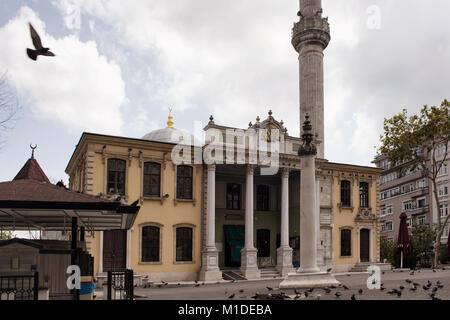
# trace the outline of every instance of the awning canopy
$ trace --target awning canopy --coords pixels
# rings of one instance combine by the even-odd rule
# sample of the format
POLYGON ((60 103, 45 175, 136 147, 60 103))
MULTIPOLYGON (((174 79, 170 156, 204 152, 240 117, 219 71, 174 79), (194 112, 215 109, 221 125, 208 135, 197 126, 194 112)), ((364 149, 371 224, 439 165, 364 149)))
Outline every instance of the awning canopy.
POLYGON ((119 201, 112 201, 93 196, 80 193, 45 182, 29 179, 22 179, 0 183, 0 228, 7 230, 36 230, 59 231, 63 230, 70 231, 73 216, 78 218, 78 225, 88 231, 99 231, 117 229, 129 229, 133 224, 140 207, 135 205, 124 205, 119 201))

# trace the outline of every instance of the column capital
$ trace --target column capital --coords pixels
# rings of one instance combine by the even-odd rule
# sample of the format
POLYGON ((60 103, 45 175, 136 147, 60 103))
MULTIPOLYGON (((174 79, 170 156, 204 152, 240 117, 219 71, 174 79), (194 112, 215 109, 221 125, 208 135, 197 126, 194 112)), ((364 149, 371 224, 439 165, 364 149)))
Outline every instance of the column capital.
POLYGON ((207 170, 210 171, 216 171, 216 165, 214 164, 210 164, 208 165, 207 166, 207 170))
POLYGON ((252 175, 254 174, 254 170, 256 166, 254 165, 249 164, 247 165, 246 166, 246 174, 252 174, 252 175))
POLYGON ((283 167, 281 171, 282 175, 283 178, 287 178, 289 177, 290 169, 290 168, 283 167))

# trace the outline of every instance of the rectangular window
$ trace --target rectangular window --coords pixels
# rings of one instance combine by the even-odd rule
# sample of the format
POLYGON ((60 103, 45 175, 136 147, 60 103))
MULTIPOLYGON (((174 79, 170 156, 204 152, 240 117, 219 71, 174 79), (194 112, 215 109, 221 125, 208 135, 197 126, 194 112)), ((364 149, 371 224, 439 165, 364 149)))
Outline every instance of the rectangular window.
POLYGON ((419 226, 420 225, 426 224, 426 216, 419 216, 418 219, 419 226))
POLYGON ((424 180, 420 180, 419 182, 418 180, 418 187, 419 189, 423 189, 425 186, 425 181, 424 180))
POLYGON ((176 261, 180 262, 187 261, 192 261, 192 228, 185 227, 181 227, 176 229, 176 261))
POLYGON ((369 206, 369 184, 366 182, 361 182, 360 185, 360 207, 364 208, 368 208, 369 206))
POLYGON ((341 182, 341 205, 345 207, 350 207, 351 205, 351 198, 350 196, 351 192, 350 185, 351 187, 350 181, 344 180, 342 181, 341 182))
POLYGON ((411 227, 412 225, 412 219, 411 218, 407 218, 406 222, 408 227, 411 227))
POLYGON ((108 159, 107 164, 107 194, 114 194, 125 195, 125 175, 126 161, 118 159, 108 159))
POLYGON ((390 222, 386 222, 386 231, 392 231, 393 229, 393 225, 391 221, 390 222))
POLYGON ((392 206, 387 206, 386 209, 386 215, 392 214, 392 206))
POLYGON ((177 166, 177 199, 184 199, 189 200, 193 199, 193 194, 192 190, 193 186, 193 168, 189 166, 177 166))
POLYGON ((445 217, 448 216, 449 211, 448 210, 448 204, 441 204, 440 207, 440 215, 441 217, 445 217))
POLYGON ((258 211, 269 211, 269 186, 265 185, 259 185, 258 184, 257 189, 256 209, 258 211))
POLYGON ((403 210, 408 211, 406 210, 411 210, 413 208, 412 201, 406 201, 408 202, 404 202, 403 205, 403 210))
POLYGON ((227 183, 227 192, 226 199, 227 203, 226 205, 228 210, 240 210, 241 208, 241 188, 240 184, 231 183, 227 183))
POLYGON ((418 207, 421 208, 427 207, 426 206, 426 199, 419 199, 418 202, 418 207))
POLYGON ((383 222, 381 225, 381 230, 382 232, 386 231, 386 226, 383 222))
POLYGON ((144 163, 143 190, 143 195, 151 197, 160 197, 161 171, 161 165, 158 163, 147 162, 144 163))
POLYGON ((351 256, 351 230, 349 229, 342 229, 341 232, 341 256, 351 256))

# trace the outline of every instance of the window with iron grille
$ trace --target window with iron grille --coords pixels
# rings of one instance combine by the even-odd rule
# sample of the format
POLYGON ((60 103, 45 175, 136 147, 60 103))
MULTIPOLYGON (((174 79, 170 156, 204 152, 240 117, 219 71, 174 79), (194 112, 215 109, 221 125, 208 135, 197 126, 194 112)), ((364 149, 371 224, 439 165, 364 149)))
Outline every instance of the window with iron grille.
POLYGON ((360 207, 364 208, 368 208, 369 206, 369 184, 366 182, 361 182, 360 185, 360 207))
POLYGON ((192 241, 192 237, 193 233, 192 232, 192 228, 186 227, 181 227, 176 229, 176 261, 180 262, 187 261, 192 261, 192 246, 193 248, 192 241))
POLYGON ((124 195, 125 191, 125 177, 126 161, 119 159, 108 159, 107 164, 107 193, 112 194, 117 194, 124 195))
POLYGON ((240 210, 241 208, 241 188, 240 184, 232 183, 228 183, 227 185, 227 189, 226 202, 227 200, 226 206, 228 210, 240 210))
POLYGON ((257 232, 257 250, 258 248, 257 256, 260 257, 270 257, 270 230, 266 229, 258 229, 257 232))
POLYGON ((193 180, 193 168, 189 166, 177 166, 177 199, 186 199, 190 200, 194 198, 192 196, 193 180))
POLYGON ((269 186, 265 185, 258 185, 257 188, 257 201, 256 210, 259 211, 269 211, 269 186))
POLYGON ((143 195, 151 197, 160 197, 161 170, 161 164, 157 163, 150 162, 146 162, 144 165, 143 189, 143 195))
POLYGON ((160 262, 159 252, 160 254, 160 228, 153 226, 146 226, 142 228, 142 262, 160 262))
POLYGON ((350 198, 351 191, 351 187, 350 181, 344 180, 342 181, 341 182, 341 205, 346 207, 350 207, 351 205, 351 196, 350 198))
POLYGON ((349 229, 342 229, 341 232, 341 256, 351 256, 351 230, 349 229))

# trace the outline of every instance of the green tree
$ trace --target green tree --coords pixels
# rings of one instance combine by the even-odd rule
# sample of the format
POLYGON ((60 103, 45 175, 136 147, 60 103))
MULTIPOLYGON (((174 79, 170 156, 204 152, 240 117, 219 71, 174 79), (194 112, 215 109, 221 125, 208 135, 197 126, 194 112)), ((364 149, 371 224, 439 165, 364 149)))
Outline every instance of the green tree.
POLYGON ((13 238, 13 232, 11 231, 2 231, 4 230, 0 231, 0 240, 8 240, 12 238, 13 238))
POLYGON ((389 263, 394 264, 394 260, 395 252, 396 249, 395 242, 388 240, 387 237, 383 236, 380 239, 380 253, 381 261, 383 262, 385 258, 389 263))
MULTIPOLYGON (((430 107, 424 106, 419 114, 408 117, 406 109, 389 119, 384 118, 384 134, 379 137, 382 144, 378 151, 382 154, 387 155, 391 163, 395 165, 404 164, 401 170, 421 170, 423 174, 428 180, 433 187, 433 195, 436 203, 439 204, 438 191, 436 179, 441 168, 449 155, 448 145, 450 136, 450 124, 449 120, 450 108, 450 101, 444 100, 440 107, 434 106, 430 107)), ((446 225, 449 222, 450 214, 443 221, 439 217, 435 229, 436 232, 434 244, 435 248, 440 245, 440 240, 446 225)), ((434 254, 433 265, 436 266, 438 259, 438 250, 434 250, 434 254)))

